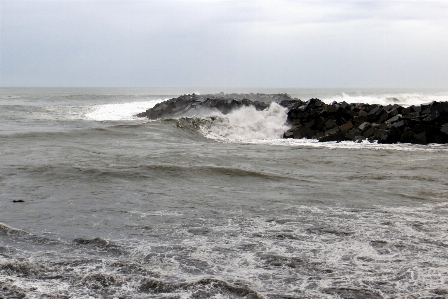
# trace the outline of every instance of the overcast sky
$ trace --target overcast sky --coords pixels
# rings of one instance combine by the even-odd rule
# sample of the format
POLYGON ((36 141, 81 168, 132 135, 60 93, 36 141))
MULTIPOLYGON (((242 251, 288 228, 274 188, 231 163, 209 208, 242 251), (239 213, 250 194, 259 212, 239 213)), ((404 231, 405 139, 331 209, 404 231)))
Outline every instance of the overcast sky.
POLYGON ((448 88, 448 1, 244 1, 181 1, 40 1, 0 0, 0 82, 1 86, 74 87, 278 87, 435 87, 448 88))

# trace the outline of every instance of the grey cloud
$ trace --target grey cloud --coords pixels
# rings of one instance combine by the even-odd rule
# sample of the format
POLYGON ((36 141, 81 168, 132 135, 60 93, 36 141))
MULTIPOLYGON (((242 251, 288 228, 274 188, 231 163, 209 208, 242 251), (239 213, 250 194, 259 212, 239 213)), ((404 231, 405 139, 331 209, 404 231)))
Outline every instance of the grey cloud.
POLYGON ((423 86, 446 86, 448 81, 448 60, 444 54, 448 49, 448 42, 444 37, 448 29, 448 22, 445 18, 448 6, 442 2, 406 2, 384 1, 373 2, 359 1, 89 1, 1 1, 1 85, 6 86, 246 86, 300 87, 365 86, 413 87, 417 84, 423 86))

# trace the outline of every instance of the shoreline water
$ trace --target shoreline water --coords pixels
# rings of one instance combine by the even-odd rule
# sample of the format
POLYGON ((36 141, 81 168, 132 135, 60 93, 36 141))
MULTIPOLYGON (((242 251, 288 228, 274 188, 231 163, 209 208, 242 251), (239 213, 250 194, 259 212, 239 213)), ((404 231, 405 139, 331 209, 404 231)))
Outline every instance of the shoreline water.
MULTIPOLYGON (((319 143, 306 139, 281 139, 260 124, 268 124, 271 129, 282 124, 286 119, 251 110, 219 123, 209 123, 199 131, 190 117, 154 121, 133 117, 139 111, 144 111, 171 96, 148 92, 91 92, 87 89, 60 93, 49 91, 37 93, 27 90, 0 94, 0 277, 0 297, 65 298, 250 298, 256 296, 263 298, 391 298, 422 297, 443 298, 448 292, 446 285, 448 258, 446 250, 448 212, 446 174, 448 170, 448 145, 385 144, 344 142, 319 143), (240 133, 239 128, 249 128, 248 119, 252 120, 253 132, 267 132, 261 136, 240 133), (272 121, 257 122, 258 117, 272 121)), ((420 100, 441 96, 427 93, 420 100)), ((330 94, 327 99, 344 95, 330 94)), ((208 121, 206 115, 197 121, 208 121)))

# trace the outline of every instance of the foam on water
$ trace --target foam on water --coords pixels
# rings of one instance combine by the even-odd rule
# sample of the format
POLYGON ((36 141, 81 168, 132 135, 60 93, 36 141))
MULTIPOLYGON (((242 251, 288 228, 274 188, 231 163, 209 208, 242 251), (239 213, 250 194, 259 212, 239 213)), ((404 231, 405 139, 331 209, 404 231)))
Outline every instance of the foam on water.
POLYGON ((336 95, 329 96, 321 98, 322 101, 328 104, 334 102, 341 102, 354 103, 377 104, 383 105, 396 104, 406 107, 413 105, 419 105, 429 103, 433 101, 448 101, 448 92, 435 92, 433 93, 394 93, 372 94, 351 94, 343 93, 336 95))
POLYGON ((275 103, 271 103, 271 105, 266 109, 262 111, 258 111, 252 106, 239 108, 226 115, 222 115, 216 118, 208 128, 203 127, 203 132, 206 137, 213 139, 232 142, 233 141, 258 140, 269 140, 281 138, 282 134, 290 127, 285 123, 287 115, 287 109, 275 103))
POLYGON ((279 139, 263 140, 248 139, 246 140, 226 140, 229 142, 241 142, 249 144, 257 144, 283 146, 300 147, 318 148, 341 149, 358 149, 381 150, 408 151, 420 151, 427 152, 438 151, 448 152, 448 145, 444 144, 435 144, 423 145, 402 143, 392 144, 380 144, 376 142, 372 142, 365 140, 359 143, 350 141, 334 142, 320 142, 315 139, 289 139, 277 138, 279 139))
POLYGON ((114 121, 133 120, 137 119, 135 115, 146 110, 147 109, 151 108, 158 103, 164 101, 158 98, 158 100, 124 103, 106 104, 100 105, 96 105, 92 107, 90 112, 85 115, 87 119, 99 121, 114 121))
POLYGON ((114 241, 118 248, 126 248, 121 255, 106 254, 104 242, 72 242, 62 243, 53 249, 61 251, 61 256, 49 254, 48 249, 37 244, 28 250, 20 248, 18 254, 0 258, 0 286, 34 298, 50 295, 87 298, 110 297, 157 298, 268 298, 298 297, 303 298, 409 298, 440 298, 437 294, 448 294, 447 284, 447 203, 439 204, 426 204, 419 207, 402 207, 394 208, 379 206, 368 209, 361 209, 338 207, 295 206, 270 217, 262 216, 252 217, 245 214, 243 210, 217 211, 216 218, 179 219, 156 226, 149 234, 114 241), (158 237, 153 238, 152 234, 157 232, 158 237))
POLYGON ((40 118, 63 120, 83 120, 106 121, 130 121, 138 119, 135 115, 139 113, 143 112, 147 109, 151 108, 158 103, 163 101, 166 99, 155 99, 153 100, 129 102, 113 103, 90 105, 79 105, 75 106, 69 105, 45 106, 43 111, 39 111, 32 113, 40 118))

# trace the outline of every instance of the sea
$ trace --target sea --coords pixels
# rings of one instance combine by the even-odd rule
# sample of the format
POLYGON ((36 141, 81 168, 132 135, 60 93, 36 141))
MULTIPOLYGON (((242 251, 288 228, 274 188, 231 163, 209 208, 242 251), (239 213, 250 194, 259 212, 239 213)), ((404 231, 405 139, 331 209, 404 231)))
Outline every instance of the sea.
POLYGON ((286 129, 286 109, 273 102, 264 112, 245 107, 225 115, 210 111, 167 119, 151 120, 134 116, 158 103, 183 94, 233 93, 285 93, 302 100, 318 98, 327 103, 333 102, 395 104, 406 106, 448 100, 448 90, 337 89, 106 88, 1 88, 0 93, 0 298, 350 298, 448 298, 448 145, 382 144, 366 142, 320 142, 304 139, 281 139, 286 129))

